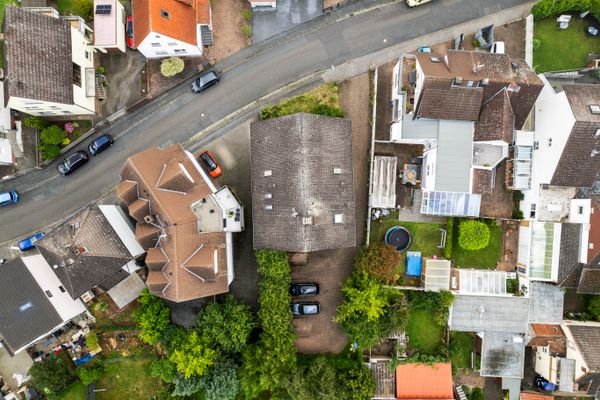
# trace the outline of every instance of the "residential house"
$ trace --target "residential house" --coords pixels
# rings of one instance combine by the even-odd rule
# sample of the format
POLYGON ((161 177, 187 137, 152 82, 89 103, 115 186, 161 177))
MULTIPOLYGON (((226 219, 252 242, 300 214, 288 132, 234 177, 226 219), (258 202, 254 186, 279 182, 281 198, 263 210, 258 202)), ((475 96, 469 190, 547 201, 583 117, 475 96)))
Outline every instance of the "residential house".
POLYGON ((451 363, 435 363, 431 365, 412 363, 398 365, 396 368, 396 399, 425 400, 454 400, 454 394, 451 363))
MULTIPOLYGON (((449 328, 453 331, 476 333, 482 340, 481 347, 481 376, 502 378, 502 387, 509 391, 509 399, 519 399, 521 379, 524 375, 525 346, 528 339, 530 324, 558 324, 562 321, 564 294, 561 288, 539 282, 528 282, 523 282, 528 288, 524 296, 512 296, 494 293, 493 284, 489 290, 482 287, 487 285, 468 284, 471 292, 458 292, 450 309, 449 328)), ((461 289, 465 283, 461 274, 461 289)))
POLYGON ((596 398, 600 395, 600 323, 591 322, 564 321, 561 325, 567 339, 567 350, 566 357, 573 364, 563 370, 562 363, 559 376, 559 390, 566 391, 584 392, 589 396, 596 398))
POLYGON ((353 185, 352 137, 350 120, 303 113, 255 122, 251 126, 251 164, 254 249, 274 249, 301 253, 356 246, 355 203, 353 185))
POLYGON ((204 46, 212 45, 213 39, 212 13, 209 0, 134 0, 132 5, 133 9, 134 43, 136 48, 147 58, 157 58, 173 56, 202 56, 204 52, 204 46))
POLYGON ((497 182, 496 173, 504 176, 507 160, 511 154, 515 140, 515 131, 521 129, 544 84, 524 61, 510 59, 507 55, 479 52, 449 50, 446 54, 419 53, 415 58, 414 85, 414 98, 407 99, 407 92, 403 90, 403 63, 405 56, 394 66, 392 95, 393 119, 390 129, 390 142, 424 145, 420 182, 421 213, 434 215, 511 218, 512 204, 499 209, 495 200, 499 192, 504 190, 505 182, 497 182), (415 109, 407 114, 406 105, 409 100, 415 104, 415 109))
POLYGON ((126 35, 125 28, 126 19, 124 6, 117 0, 94 0, 94 38, 93 47, 104 53, 111 51, 117 51, 126 52, 126 35))
POLYGON ((4 88, 6 107, 32 115, 50 117, 93 116, 96 111, 96 75, 94 67, 94 51, 91 45, 91 31, 80 17, 61 17, 53 8, 24 8, 7 5, 4 20, 4 88))
MULTIPOLYGON (((144 249, 136 242, 132 227, 128 223, 126 215, 115 206, 105 206, 92 203, 69 218, 36 242, 36 247, 57 276, 66 292, 74 299, 83 298, 85 302, 93 297, 92 290, 97 287, 105 291, 109 291, 138 270, 136 258, 140 258, 144 253, 144 249)), ((138 291, 131 300, 137 298, 138 291)))
POLYGON ((551 395, 547 395, 536 392, 521 392, 519 400, 553 400, 555 396, 551 395))
POLYGON ((218 189, 194 157, 180 145, 173 145, 166 148, 153 148, 129 157, 121 172, 121 182, 117 189, 117 194, 128 210, 130 216, 136 221, 135 237, 147 251, 146 262, 149 270, 146 283, 151 293, 167 300, 181 302, 227 293, 234 278, 233 260, 233 232, 241 232, 244 227, 243 207, 227 186, 218 189))
POLYGON ((38 270, 46 265, 43 258, 39 255, 10 260, 0 268, 0 342, 11 354, 15 354, 44 339, 50 334, 63 326, 70 321, 86 312, 85 307, 80 299, 73 300, 55 276, 44 274, 43 280, 38 270))
POLYGON ((559 324, 530 324, 528 335, 530 339, 527 345, 532 348, 533 365, 536 373, 554 384, 558 384, 558 378, 561 361, 565 361, 566 351, 566 337, 562 329, 559 324))

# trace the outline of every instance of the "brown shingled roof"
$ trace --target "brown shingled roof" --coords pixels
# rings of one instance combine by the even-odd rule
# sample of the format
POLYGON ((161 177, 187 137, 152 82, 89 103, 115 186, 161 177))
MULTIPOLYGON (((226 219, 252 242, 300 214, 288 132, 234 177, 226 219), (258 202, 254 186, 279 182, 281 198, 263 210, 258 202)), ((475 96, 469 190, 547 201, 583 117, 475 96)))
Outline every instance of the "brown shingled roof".
POLYGON ((147 263, 150 269, 147 282, 149 290, 154 294, 172 301, 181 302, 228 292, 227 256, 226 249, 226 234, 222 232, 199 232, 197 218, 190 205, 210 195, 212 191, 202 176, 197 163, 180 145, 174 145, 164 149, 152 148, 129 158, 121 172, 121 179, 138 182, 139 196, 149 201, 152 215, 155 220, 152 224, 138 223, 136 229, 136 237, 148 251, 147 263))
POLYGON ((116 189, 116 193, 119 198, 124 204, 128 206, 132 203, 138 199, 138 195, 137 190, 138 192, 137 182, 129 181, 123 181, 119 183, 116 189))
POLYGON ((475 126, 474 141, 502 140, 512 145, 513 139, 513 134, 515 117, 514 116, 508 93, 504 88, 484 103, 481 109, 481 113, 479 119, 475 126))

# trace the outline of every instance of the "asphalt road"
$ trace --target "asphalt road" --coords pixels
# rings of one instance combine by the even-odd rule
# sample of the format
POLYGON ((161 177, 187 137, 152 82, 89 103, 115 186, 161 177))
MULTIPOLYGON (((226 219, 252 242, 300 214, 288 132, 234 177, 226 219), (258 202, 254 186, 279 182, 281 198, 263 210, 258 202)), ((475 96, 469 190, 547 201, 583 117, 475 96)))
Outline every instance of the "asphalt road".
MULTIPOLYGON (((523 0, 438 0, 410 10, 402 1, 380 7, 368 12, 347 14, 352 7, 318 18, 288 33, 250 47, 216 65, 215 70, 225 71, 219 84, 200 95, 191 94, 189 83, 182 85, 116 120, 111 124, 98 130, 98 135, 108 131, 116 138, 114 146, 68 177, 59 176, 56 170, 57 160, 43 170, 35 171, 12 180, 0 183, 0 191, 17 190, 22 196, 19 204, 2 209, 0 213, 0 242, 8 245, 27 234, 40 230, 73 213, 91 201, 112 190, 119 183, 119 172, 128 156, 152 146, 162 146, 174 143, 185 143, 189 138, 235 111, 297 80, 346 62, 403 42, 522 4, 523 0)), ((375 1, 363 0, 362 4, 373 5, 375 1)), ((73 150, 85 149, 83 145, 73 150)))

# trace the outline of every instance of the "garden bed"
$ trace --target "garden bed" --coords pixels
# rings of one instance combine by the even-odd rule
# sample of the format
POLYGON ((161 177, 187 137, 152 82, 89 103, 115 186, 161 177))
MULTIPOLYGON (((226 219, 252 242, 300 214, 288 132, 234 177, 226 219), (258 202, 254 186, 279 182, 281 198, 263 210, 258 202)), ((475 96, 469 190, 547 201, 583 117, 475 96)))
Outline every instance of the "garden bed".
POLYGON ((569 23, 569 27, 564 30, 560 30, 555 16, 535 21, 534 32, 534 47, 533 62, 535 70, 539 73, 582 68, 586 66, 588 54, 593 53, 600 53, 600 38, 589 36, 586 32, 586 28, 592 25, 598 27, 598 22, 590 17, 580 20, 576 14, 569 23))
POLYGON ((335 117, 343 117, 344 113, 342 109, 339 97, 339 87, 337 83, 327 83, 301 95, 285 100, 276 105, 261 109, 260 118, 264 120, 294 114, 300 112, 330 116, 335 117))

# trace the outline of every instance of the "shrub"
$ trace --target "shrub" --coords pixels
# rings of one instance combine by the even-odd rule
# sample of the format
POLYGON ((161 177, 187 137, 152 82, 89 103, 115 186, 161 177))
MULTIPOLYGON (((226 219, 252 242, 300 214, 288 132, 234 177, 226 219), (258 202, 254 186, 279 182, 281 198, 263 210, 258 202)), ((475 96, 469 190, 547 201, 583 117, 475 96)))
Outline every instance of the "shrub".
POLYGON ((40 136, 40 140, 43 145, 49 144, 52 145, 61 145, 67 137, 66 132, 56 125, 52 125, 41 131, 40 136))
POLYGON ((378 244, 362 248, 355 262, 355 269, 358 271, 362 271, 367 273, 371 276, 380 281, 389 284, 394 282, 396 268, 400 259, 399 253, 391 247, 383 244, 378 244))
POLYGON ((524 200, 524 196, 525 197, 523 192, 518 190, 514 190, 516 191, 513 191, 513 201, 518 202, 524 200))
POLYGON ((96 365, 92 366, 80 367, 77 371, 79 378, 84 385, 89 385, 99 380, 105 370, 101 364, 97 363, 96 365))
POLYGON ((541 0, 533 6, 532 13, 536 19, 539 19, 554 16, 566 12, 576 12, 589 11, 592 16, 597 19, 600 19, 600 1, 596 0, 541 0))
POLYGON ((594 320, 599 321, 600 321, 600 296, 596 295, 597 296, 591 296, 590 300, 588 302, 587 310, 590 315, 594 320))
POLYGON ((245 36, 249 38, 252 36, 252 26, 248 24, 244 24, 241 28, 241 33, 245 36))
POLYGON ((542 43, 541 39, 539 39, 535 38, 534 40, 533 38, 533 50, 536 51, 540 49, 542 44, 542 43))
POLYGON ((43 130, 48 127, 50 123, 36 116, 29 116, 24 119, 24 124, 28 127, 39 130, 43 130))
POLYGON ((242 14, 243 18, 247 21, 251 21, 252 19, 253 14, 251 10, 245 9, 243 11, 242 9, 242 14))
POLYGON ((163 334, 170 322, 170 312, 166 305, 159 298, 152 295, 147 289, 143 289, 138 300, 140 306, 134 314, 134 319, 137 323, 140 330, 139 336, 142 341, 148 344, 152 345, 156 344, 163 334))
POLYGON ((524 218, 524 216, 522 210, 518 209, 514 209, 516 210, 513 210, 512 217, 513 219, 520 220, 524 218))
POLYGON ((181 58, 177 57, 169 57, 171 58, 164 59, 161 63, 161 74, 166 77, 171 77, 176 75, 182 72, 185 66, 184 62, 181 58))
POLYGON ((469 400, 483 400, 485 399, 482 388, 476 387, 472 389, 471 394, 469 398, 469 400))
POLYGON ((47 160, 51 160, 57 157, 61 153, 61 149, 59 145, 50 144, 46 144, 46 145, 41 144, 39 147, 40 152, 41 151, 43 159, 47 160))
POLYGON ((473 39, 473 40, 472 44, 474 48, 478 48, 480 47, 480 43, 478 39, 473 39))
POLYGON ((459 226, 459 234, 458 243, 461 248, 472 251, 479 250, 487 247, 490 239, 490 231, 488 226, 484 222, 475 220, 462 220, 459 226))
POLYGON ((29 372, 31 376, 33 386, 48 397, 52 398, 67 386, 67 385, 72 379, 64 359, 62 358, 47 358, 42 361, 34 363, 29 372))

